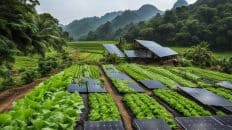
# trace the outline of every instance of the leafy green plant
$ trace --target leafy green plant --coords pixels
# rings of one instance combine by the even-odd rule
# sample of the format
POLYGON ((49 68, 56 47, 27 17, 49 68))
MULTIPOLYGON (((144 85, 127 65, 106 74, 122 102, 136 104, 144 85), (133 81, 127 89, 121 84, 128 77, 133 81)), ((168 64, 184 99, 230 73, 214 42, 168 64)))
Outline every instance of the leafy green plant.
POLYGON ((0 126, 3 130, 12 129, 23 129, 21 130, 30 129, 64 129, 71 130, 75 127, 76 123, 80 118, 81 111, 84 107, 82 97, 77 93, 71 94, 65 91, 66 86, 71 83, 71 79, 74 73, 75 67, 70 67, 70 68, 54 76, 40 84, 32 91, 25 96, 24 98, 19 100, 13 104, 13 109, 6 113, 1 114, 0 121, 0 126))
POLYGON ((94 121, 116 121, 120 120, 120 114, 118 110, 116 105, 111 97, 107 94, 90 94, 89 97, 89 103, 90 109, 89 120, 94 121))
POLYGON ((177 110, 177 111, 181 113, 185 116, 191 117, 192 116, 208 116, 212 114, 209 111, 205 110, 204 109, 204 108, 200 106, 196 103, 195 102, 188 99, 183 96, 172 90, 166 90, 160 89, 158 90, 154 90, 154 94, 156 95, 166 102, 173 108, 177 110))
POLYGON ((136 118, 137 119, 153 119, 155 118, 162 119, 167 122, 170 127, 174 129, 175 127, 176 129, 176 125, 175 121, 168 111, 154 99, 146 94, 126 94, 123 99, 130 109, 136 118))
POLYGON ((114 79, 113 78, 113 83, 117 90, 121 93, 132 93, 136 92, 133 88, 129 87, 129 84, 134 82, 124 80, 114 79))

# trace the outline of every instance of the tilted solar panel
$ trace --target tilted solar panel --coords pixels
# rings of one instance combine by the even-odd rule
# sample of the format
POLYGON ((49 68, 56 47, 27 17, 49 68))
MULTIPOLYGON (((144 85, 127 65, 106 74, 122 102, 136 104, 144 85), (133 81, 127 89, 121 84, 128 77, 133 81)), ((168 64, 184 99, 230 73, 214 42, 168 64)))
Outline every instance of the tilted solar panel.
POLYGON ((119 57, 125 57, 125 56, 121 50, 119 50, 119 49, 116 45, 112 44, 103 44, 103 45, 110 54, 115 54, 119 57))
POLYGON ((232 106, 232 102, 231 102, 228 100, 224 99, 224 98, 217 95, 211 92, 204 89, 196 88, 178 87, 180 88, 180 89, 188 94, 202 103, 206 105, 219 106, 232 106))

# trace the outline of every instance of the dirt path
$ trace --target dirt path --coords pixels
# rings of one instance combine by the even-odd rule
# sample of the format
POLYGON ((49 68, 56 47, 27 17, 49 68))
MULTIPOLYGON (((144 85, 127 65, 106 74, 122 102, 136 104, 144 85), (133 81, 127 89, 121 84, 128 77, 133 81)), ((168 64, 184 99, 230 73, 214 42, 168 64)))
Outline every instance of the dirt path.
POLYGON ((4 91, 0 93, 0 112, 3 112, 8 111, 12 108, 12 104, 14 101, 19 99, 23 97, 29 92, 36 86, 43 81, 47 79, 47 77, 43 78, 37 80, 32 83, 22 86, 23 87, 14 88, 7 90, 4 91))
POLYGON ((101 73, 102 77, 101 77, 104 82, 104 84, 106 88, 106 89, 108 92, 113 98, 115 102, 118 107, 120 113, 124 124, 126 130, 133 130, 132 125, 131 118, 124 105, 122 101, 122 97, 116 93, 114 91, 112 87, 110 82, 109 81, 106 77, 102 70, 101 69, 101 73))

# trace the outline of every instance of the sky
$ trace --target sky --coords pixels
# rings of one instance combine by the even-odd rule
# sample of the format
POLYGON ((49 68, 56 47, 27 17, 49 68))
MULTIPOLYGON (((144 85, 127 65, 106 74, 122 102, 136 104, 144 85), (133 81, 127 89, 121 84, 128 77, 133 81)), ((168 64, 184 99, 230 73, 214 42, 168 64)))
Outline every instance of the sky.
MULTIPOLYGON (((86 17, 98 16, 102 16, 106 13, 114 11, 118 11, 130 9, 131 10, 135 10, 139 9, 142 5, 147 4, 151 4, 155 6, 159 9, 164 11, 168 9, 171 9, 176 1, 177 0, 39 0, 40 2, 40 6, 37 6, 37 11, 40 13, 49 13, 51 14, 61 22, 59 23, 66 25, 74 20, 79 19, 86 17)), ((191 5, 193 3, 197 0, 187 0, 191 5)))

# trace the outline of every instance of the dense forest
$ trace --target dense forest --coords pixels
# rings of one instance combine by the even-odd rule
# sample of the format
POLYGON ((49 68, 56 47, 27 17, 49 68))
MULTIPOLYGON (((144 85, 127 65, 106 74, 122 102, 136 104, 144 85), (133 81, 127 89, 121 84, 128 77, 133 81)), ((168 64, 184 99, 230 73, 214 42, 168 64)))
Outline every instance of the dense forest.
MULTIPOLYGON (((49 74, 49 72, 57 66, 56 60, 53 58, 46 58, 46 53, 50 51, 59 52, 63 52, 59 54, 65 54, 64 47, 66 44, 66 40, 70 39, 69 38, 69 34, 67 32, 63 32, 61 27, 58 26, 58 20, 46 13, 42 14, 38 14, 35 9, 35 6, 39 5, 39 1, 35 0, 1 0, 0 3, 0 65, 0 89, 4 88, 1 85, 15 85, 16 80, 19 74, 20 80, 23 84, 32 82, 36 78, 40 77, 39 75, 43 76, 44 73, 49 74), (35 55, 41 58, 39 63, 36 60, 36 64, 38 64, 38 68, 33 69, 31 68, 24 68, 16 69, 14 66, 16 58, 20 56, 23 58, 23 56, 34 59, 33 55, 35 55)), ((32 62, 28 64, 33 64, 32 62)))
POLYGON ((115 40, 120 37, 124 37, 128 42, 132 42, 135 38, 142 39, 153 40, 165 45, 172 46, 190 46, 195 45, 201 42, 201 41, 205 41, 209 43, 211 49, 218 50, 231 50, 232 46, 231 41, 232 43, 232 0, 199 0, 194 4, 189 6, 185 6, 172 10, 166 11, 164 15, 159 15, 148 22, 141 22, 137 24, 131 24, 124 28, 119 30, 114 33, 108 31, 111 30, 111 25, 108 23, 97 30, 96 33, 101 32, 101 37, 95 37, 95 39, 90 36, 94 34, 94 32, 89 34, 90 37, 85 40, 92 40, 108 40, 106 35, 105 38, 107 39, 101 39, 103 34, 111 35, 115 40))
POLYGON ((58 25, 58 20, 54 18, 49 14, 38 14, 34 7, 40 3, 36 0, 1 0, 0 3, 0 53, 1 51, 0 60, 0 66, 14 61, 14 55, 20 53, 24 55, 35 54, 39 54, 44 57, 45 52, 48 51, 48 48, 52 48, 58 51, 62 51, 62 48, 65 43, 64 37, 68 37, 68 34, 63 32, 61 28, 58 25))

